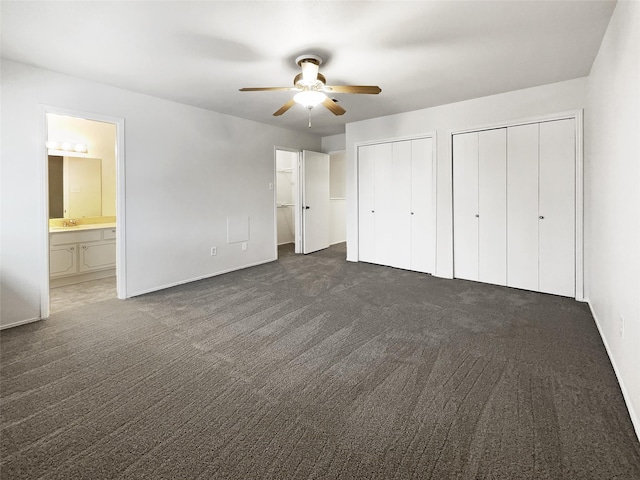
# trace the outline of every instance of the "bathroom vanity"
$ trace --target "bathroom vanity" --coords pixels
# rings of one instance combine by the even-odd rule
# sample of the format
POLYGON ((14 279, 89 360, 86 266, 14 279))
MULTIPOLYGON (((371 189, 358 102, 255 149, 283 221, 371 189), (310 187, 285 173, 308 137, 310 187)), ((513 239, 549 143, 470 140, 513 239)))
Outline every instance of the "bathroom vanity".
POLYGON ((107 277, 115 275, 116 257, 116 231, 115 224, 105 224, 81 225, 70 227, 50 227, 49 231, 50 249, 50 286, 57 286, 70 284, 107 277))

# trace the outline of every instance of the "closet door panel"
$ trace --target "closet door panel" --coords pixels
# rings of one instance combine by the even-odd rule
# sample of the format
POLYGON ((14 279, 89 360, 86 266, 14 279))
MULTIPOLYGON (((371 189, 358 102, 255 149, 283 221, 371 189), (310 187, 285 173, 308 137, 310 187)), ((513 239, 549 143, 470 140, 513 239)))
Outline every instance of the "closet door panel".
POLYGON ((507 286, 532 290, 538 290, 538 124, 531 124, 507 128, 507 250, 507 286))
POLYGON ((387 233, 391 235, 392 248, 390 254, 391 261, 388 265, 398 268, 411 269, 411 179, 412 153, 411 140, 392 143, 393 165, 391 181, 393 185, 392 224, 391 230, 387 233))
POLYGON ((479 260, 478 271, 478 280, 484 282, 500 285, 506 285, 507 272, 506 249, 506 149, 506 128, 498 129, 479 132, 478 145, 478 163, 479 167, 478 188, 478 209, 479 213, 478 224, 478 256, 479 260))
POLYGON ((435 237, 433 211, 433 140, 428 138, 413 140, 411 144, 411 266, 411 270, 432 274, 435 270, 435 237))
POLYGON ((453 179, 454 201, 454 276, 461 279, 478 280, 478 143, 478 132, 453 135, 453 179))
POLYGON ((394 230, 397 216, 395 195, 397 188, 395 184, 395 176, 393 160, 393 145, 389 143, 375 145, 375 188, 375 222, 374 226, 375 232, 375 258, 374 263, 385 265, 394 265, 394 251, 397 247, 394 240, 394 230))
POLYGON ((539 236, 539 290, 542 292, 574 297, 575 292, 575 123, 573 119, 541 123, 539 134, 539 175, 540 179, 539 192, 539 236))
POLYGON ((375 262, 375 194, 374 190, 375 186, 375 146, 371 145, 369 146, 363 146, 358 148, 358 226, 359 230, 358 241, 358 254, 359 260, 367 262, 375 262))

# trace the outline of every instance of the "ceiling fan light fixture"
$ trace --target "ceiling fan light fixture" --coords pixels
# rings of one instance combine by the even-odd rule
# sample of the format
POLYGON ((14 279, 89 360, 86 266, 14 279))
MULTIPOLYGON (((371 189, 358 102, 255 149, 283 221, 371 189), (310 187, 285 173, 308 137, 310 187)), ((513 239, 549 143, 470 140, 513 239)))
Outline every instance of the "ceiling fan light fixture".
POLYGON ((316 91, 306 90, 296 94, 293 98, 296 103, 302 105, 306 108, 310 109, 318 105, 324 101, 327 97, 324 93, 316 91))

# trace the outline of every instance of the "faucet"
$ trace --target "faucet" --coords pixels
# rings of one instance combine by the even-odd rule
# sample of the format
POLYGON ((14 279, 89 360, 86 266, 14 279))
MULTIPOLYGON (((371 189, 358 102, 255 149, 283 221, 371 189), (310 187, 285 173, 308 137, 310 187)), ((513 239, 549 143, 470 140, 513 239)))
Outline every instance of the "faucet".
POLYGON ((71 226, 77 226, 77 220, 73 219, 69 219, 71 220, 65 221, 64 220, 63 225, 64 227, 71 226))

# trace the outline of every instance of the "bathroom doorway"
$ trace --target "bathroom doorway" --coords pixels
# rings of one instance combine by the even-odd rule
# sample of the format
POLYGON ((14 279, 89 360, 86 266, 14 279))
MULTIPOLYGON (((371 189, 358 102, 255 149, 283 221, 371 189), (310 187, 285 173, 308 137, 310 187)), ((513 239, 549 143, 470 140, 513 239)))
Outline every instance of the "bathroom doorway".
POLYGON ((276 225, 277 244, 278 250, 294 250, 296 254, 300 251, 299 243, 300 239, 299 229, 300 213, 298 206, 299 164, 300 151, 276 149, 275 159, 276 167, 275 171, 276 225))
POLYGON ((123 166, 123 120, 80 112, 43 107, 45 158, 43 162, 44 178, 44 213, 46 217, 44 237, 44 258, 46 263, 43 293, 41 302, 42 318, 66 309, 114 298, 125 298, 123 231, 124 224, 123 166))

